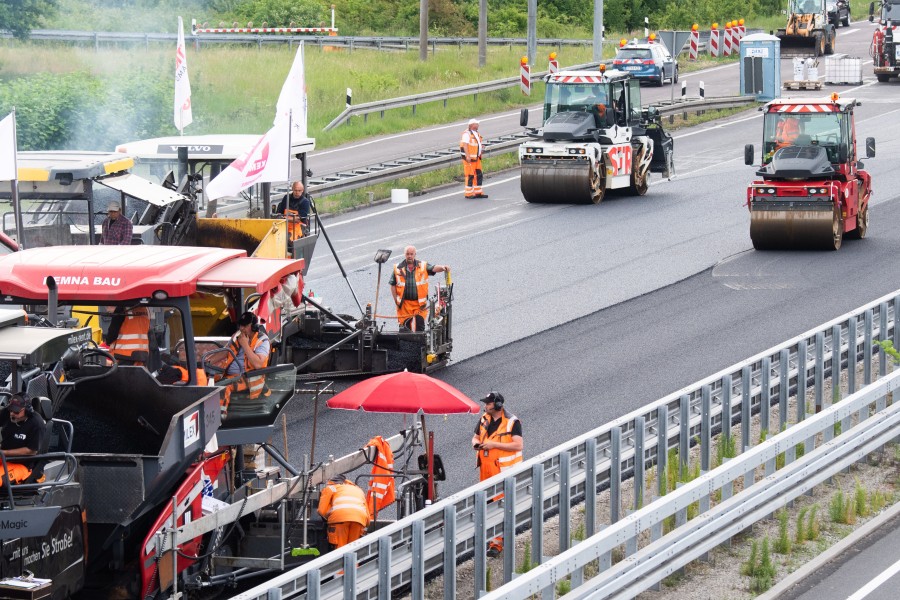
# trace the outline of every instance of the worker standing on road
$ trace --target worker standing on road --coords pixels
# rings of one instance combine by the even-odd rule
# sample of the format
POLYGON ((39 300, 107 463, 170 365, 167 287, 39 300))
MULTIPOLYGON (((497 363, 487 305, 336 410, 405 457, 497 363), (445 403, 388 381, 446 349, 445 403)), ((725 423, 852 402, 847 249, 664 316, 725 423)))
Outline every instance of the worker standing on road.
MULTIPOLYGON (((24 482, 34 475, 31 479, 38 482, 43 481, 42 468, 38 469, 37 463, 29 463, 30 467, 14 461, 15 457, 33 456, 39 453, 46 430, 45 422, 41 416, 36 414, 22 395, 14 394, 10 399, 5 410, 0 417, 0 448, 7 462, 10 481, 14 483, 24 482)), ((4 473, 0 466, 0 476, 4 473)))
MULTIPOLYGON (((481 400, 485 405, 485 411, 476 427, 472 440, 472 444, 477 453, 477 465, 479 469, 479 480, 483 481, 523 461, 523 447, 522 426, 520 420, 504 408, 504 397, 498 392, 492 391, 481 400)), ((498 537, 489 541, 487 554, 491 557, 499 556, 503 548, 503 537, 498 537)), ((502 494, 491 499, 495 501, 502 498, 502 494)))
POLYGON ((275 214, 284 216, 287 221, 288 229, 288 237, 291 242, 303 236, 309 224, 309 215, 311 204, 311 200, 309 196, 305 191, 305 185, 300 181, 296 181, 292 183, 291 192, 284 196, 275 209, 275 214))
POLYGON ((397 309, 397 317, 400 325, 414 331, 422 331, 425 327, 425 319, 428 313, 427 303, 428 291, 428 277, 451 269, 446 265, 431 265, 424 261, 416 261, 416 248, 408 245, 405 249, 405 260, 396 265, 388 282, 393 288, 393 294, 397 309))
POLYGON ((460 143, 460 150, 463 161, 465 181, 465 190, 464 194, 466 198, 486 198, 489 196, 483 193, 482 186, 483 181, 482 158, 484 147, 483 138, 479 132, 479 122, 475 119, 470 119, 467 129, 463 132, 460 143))
POLYGON ((133 226, 130 220, 121 214, 121 203, 117 201, 113 201, 108 204, 107 211, 107 216, 101 224, 101 245, 132 245, 133 226))
POLYGON ((327 532, 328 540, 336 549, 356 540, 364 534, 369 522, 369 514, 366 504, 365 495, 361 489, 351 481, 341 475, 328 481, 322 490, 317 511, 328 523, 327 532))

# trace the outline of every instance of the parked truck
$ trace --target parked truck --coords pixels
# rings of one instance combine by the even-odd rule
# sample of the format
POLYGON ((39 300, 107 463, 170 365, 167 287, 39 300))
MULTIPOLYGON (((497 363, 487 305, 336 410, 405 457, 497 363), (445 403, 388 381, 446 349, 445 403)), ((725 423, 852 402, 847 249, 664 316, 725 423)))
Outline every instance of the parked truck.
MULTIPOLYGON (((758 250, 785 248, 839 249, 845 236, 860 239, 867 235, 869 220, 869 202, 872 191, 871 175, 864 169, 857 147, 854 109, 861 103, 851 98, 841 98, 835 93, 827 98, 775 99, 764 105, 762 164, 756 173, 757 177, 748 187, 746 203, 751 215, 750 234, 754 248, 758 250)), ((875 139, 866 138, 865 157, 875 157, 875 139)), ((745 145, 745 164, 755 164, 754 146, 745 145)))
POLYGON ((900 76, 900 40, 895 35, 896 22, 900 20, 900 0, 880 0, 876 5, 875 1, 869 5, 869 22, 875 21, 875 11, 877 6, 879 13, 876 27, 874 31, 869 51, 873 61, 874 74, 879 82, 886 82, 893 78, 900 76))
MULTIPOLYGON (((650 172, 661 173, 664 178, 674 174, 672 137, 665 130, 655 107, 642 108, 640 82, 623 71, 607 70, 602 64, 599 71, 566 71, 550 75, 547 82, 541 127, 525 129, 532 139, 520 145, 521 189, 526 201, 537 203, 600 203, 609 191, 619 190, 628 195, 644 195, 648 191, 650 172)), ((523 108, 520 120, 522 127, 528 127, 528 110, 523 108)))

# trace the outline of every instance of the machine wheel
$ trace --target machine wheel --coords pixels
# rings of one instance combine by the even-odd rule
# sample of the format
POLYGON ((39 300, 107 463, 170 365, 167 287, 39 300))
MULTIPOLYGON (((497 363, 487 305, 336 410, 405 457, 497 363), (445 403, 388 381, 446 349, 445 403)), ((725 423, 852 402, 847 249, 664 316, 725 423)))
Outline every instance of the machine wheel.
POLYGON ((656 82, 656 86, 658 87, 662 87, 663 86, 665 81, 665 77, 664 70, 661 69, 659 78, 656 82))
POLYGON ((869 223, 868 204, 866 204, 862 209, 857 216, 857 227, 852 231, 847 233, 847 236, 853 239, 864 239, 866 236, 869 223))
POLYGON ((834 54, 834 51, 836 39, 836 33, 833 29, 830 38, 826 36, 824 51, 824 55, 830 55, 834 54))
POLYGON ((884 83, 889 81, 890 77, 889 75, 883 74, 876 74, 877 81, 881 83, 884 83))
POLYGON ((815 46, 815 57, 822 56, 825 52, 825 39, 823 34, 820 32, 815 34, 814 38, 815 46))
POLYGON ((606 168, 602 161, 600 161, 597 169, 591 172, 590 176, 591 200, 593 204, 600 204, 605 196, 606 186, 605 176, 606 168))
POLYGON ((672 83, 673 85, 678 83, 679 74, 677 65, 674 70, 673 78, 672 79, 672 83))
POLYGON ((846 17, 842 19, 842 24, 847 27, 849 27, 851 22, 851 16, 849 11, 848 9, 847 15, 846 17))
POLYGON ((844 230, 844 224, 839 212, 836 209, 833 214, 832 233, 832 239, 828 249, 835 250, 839 250, 841 246, 844 230))
POLYGON ((647 173, 642 176, 638 175, 637 170, 632 170, 631 183, 629 190, 631 195, 643 196, 647 193, 649 186, 647 173))

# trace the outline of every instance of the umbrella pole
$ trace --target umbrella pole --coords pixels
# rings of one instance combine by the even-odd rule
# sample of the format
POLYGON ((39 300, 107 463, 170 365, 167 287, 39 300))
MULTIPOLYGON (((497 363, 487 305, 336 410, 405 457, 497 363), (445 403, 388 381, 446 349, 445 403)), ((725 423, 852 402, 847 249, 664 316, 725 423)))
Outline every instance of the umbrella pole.
POLYGON ((434 433, 430 432, 428 436, 428 496, 427 500, 433 503, 435 494, 434 489, 434 433))
POLYGON ((319 394, 319 386, 317 382, 316 386, 316 390, 314 398, 314 419, 313 423, 312 436, 310 458, 309 463, 310 465, 314 464, 314 454, 316 437, 317 427, 317 417, 319 394))
POLYGON ((427 500, 433 500, 433 477, 432 456, 429 450, 429 435, 426 426, 424 413, 421 413, 420 417, 422 426, 423 436, 423 443, 428 463, 428 473, 426 497, 427 500))

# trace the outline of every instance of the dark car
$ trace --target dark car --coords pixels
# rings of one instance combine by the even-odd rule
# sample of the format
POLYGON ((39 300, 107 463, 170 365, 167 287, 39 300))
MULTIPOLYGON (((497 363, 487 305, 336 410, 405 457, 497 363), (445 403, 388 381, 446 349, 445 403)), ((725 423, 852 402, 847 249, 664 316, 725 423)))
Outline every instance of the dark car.
POLYGON ((851 21, 849 0, 826 0, 826 8, 829 21, 833 24, 835 28, 839 27, 840 25, 849 26, 851 21))
POLYGON ((661 87, 666 79, 673 83, 678 83, 678 63, 671 55, 664 45, 656 43, 632 43, 624 46, 619 49, 613 61, 613 68, 627 72, 637 79, 650 81, 661 87))

